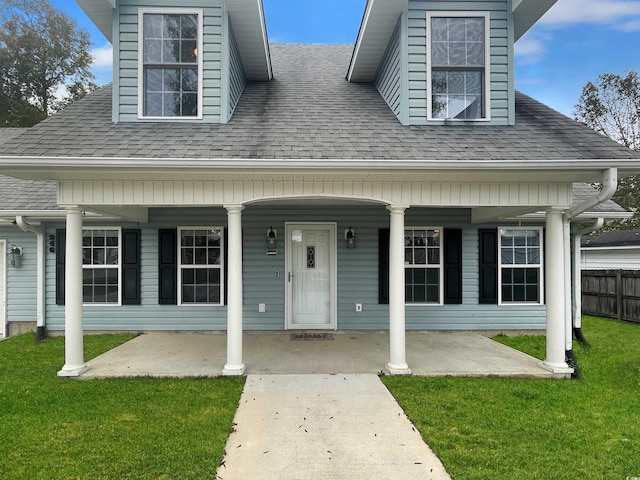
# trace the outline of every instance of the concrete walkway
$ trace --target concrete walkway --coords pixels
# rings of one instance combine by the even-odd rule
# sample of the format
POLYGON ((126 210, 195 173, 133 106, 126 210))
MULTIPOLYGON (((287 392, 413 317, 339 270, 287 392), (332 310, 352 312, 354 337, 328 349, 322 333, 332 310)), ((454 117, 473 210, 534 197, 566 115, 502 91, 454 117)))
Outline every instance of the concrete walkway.
POLYGON ((309 480, 318 479, 379 480, 392 479, 413 480, 450 479, 444 467, 406 417, 404 413, 376 375, 299 375, 248 375, 246 383, 235 418, 234 430, 228 439, 225 456, 216 476, 221 480, 309 480))
MULTIPOLYGON (((290 332, 244 333, 244 360, 247 366, 246 374, 347 374, 380 373, 389 359, 389 337, 387 332, 334 332, 330 334, 332 340, 294 341, 290 332)), ((226 360, 226 336, 222 334, 157 332, 144 334, 88 362, 90 367, 80 378, 94 378, 140 376, 169 377, 204 376, 211 377, 220 375, 226 360)), ((407 361, 414 375, 427 376, 496 376, 530 378, 552 378, 552 374, 540 366, 540 360, 498 343, 475 332, 408 332, 406 336, 407 361)))

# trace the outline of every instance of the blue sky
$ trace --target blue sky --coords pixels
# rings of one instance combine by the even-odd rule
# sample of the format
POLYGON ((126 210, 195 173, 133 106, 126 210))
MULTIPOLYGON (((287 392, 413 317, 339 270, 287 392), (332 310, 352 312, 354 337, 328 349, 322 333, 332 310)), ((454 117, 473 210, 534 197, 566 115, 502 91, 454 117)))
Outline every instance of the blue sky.
MULTIPOLYGON (((604 72, 624 74, 627 69, 640 71, 640 0, 558 0, 557 4, 516 45, 516 88, 529 95, 570 116, 585 84, 604 72)), ((272 43, 353 43, 356 38, 367 0, 263 0, 269 38, 272 43)), ((111 48, 107 41, 72 0, 51 0, 54 5, 62 9, 90 32, 96 61, 94 68, 99 84, 111 82, 111 48)))

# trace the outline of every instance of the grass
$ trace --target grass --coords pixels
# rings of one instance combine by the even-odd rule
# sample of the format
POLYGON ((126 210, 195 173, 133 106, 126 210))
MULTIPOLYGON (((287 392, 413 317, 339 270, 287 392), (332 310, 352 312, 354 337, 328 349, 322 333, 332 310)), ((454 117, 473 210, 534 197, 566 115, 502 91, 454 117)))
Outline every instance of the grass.
MULTIPOLYGON (((79 381, 57 378, 56 373, 64 361, 64 338, 56 338, 37 343, 31 334, 0 341, 0 435, 3 453, 0 457, 0 476, 4 479, 104 479, 108 478, 163 479, 194 479, 213 478, 221 458, 244 382, 242 378, 194 379, 156 379, 150 378, 79 381)), ((85 336, 85 353, 87 358, 92 358, 129 339, 127 335, 85 336)))
MULTIPOLYGON (((589 351, 574 346, 582 374, 581 380, 553 380, 446 378, 417 378, 384 377, 383 381, 455 479, 590 479, 621 479, 640 477, 640 333, 640 326, 592 317, 583 319, 583 330, 592 347, 589 351)), ((495 339, 539 358, 544 358, 544 337, 499 337, 495 339)))

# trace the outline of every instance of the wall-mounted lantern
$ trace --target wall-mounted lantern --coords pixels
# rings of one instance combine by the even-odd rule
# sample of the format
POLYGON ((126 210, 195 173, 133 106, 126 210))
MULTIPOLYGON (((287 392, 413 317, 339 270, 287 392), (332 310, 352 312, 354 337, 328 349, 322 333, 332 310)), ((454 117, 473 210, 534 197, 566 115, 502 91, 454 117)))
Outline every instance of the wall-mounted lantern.
POLYGON ((11 257, 10 265, 17 268, 21 266, 22 247, 19 247, 14 244, 9 247, 8 253, 12 256, 11 257))
POLYGON ((277 231, 270 227, 267 231, 266 235, 267 249, 267 255, 277 255, 277 231))
POLYGON ((354 230, 350 227, 344 231, 344 237, 346 244, 347 249, 356 248, 356 236, 354 230))

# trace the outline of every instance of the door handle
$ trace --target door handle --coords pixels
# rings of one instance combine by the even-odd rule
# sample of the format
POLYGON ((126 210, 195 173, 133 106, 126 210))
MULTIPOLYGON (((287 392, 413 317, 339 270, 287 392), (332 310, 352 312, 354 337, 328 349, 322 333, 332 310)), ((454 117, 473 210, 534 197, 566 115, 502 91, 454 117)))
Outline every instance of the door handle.
POLYGON ((291 279, 295 276, 290 272, 288 272, 288 279, 289 283, 293 280, 291 279))

